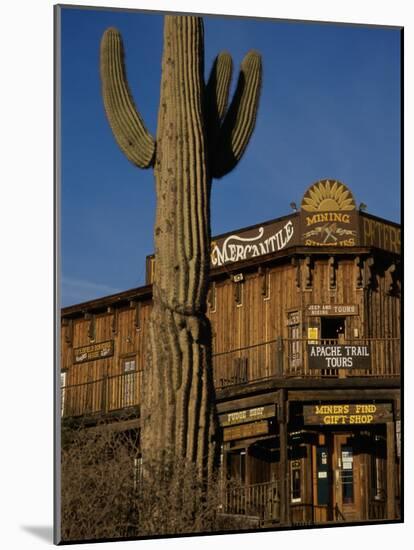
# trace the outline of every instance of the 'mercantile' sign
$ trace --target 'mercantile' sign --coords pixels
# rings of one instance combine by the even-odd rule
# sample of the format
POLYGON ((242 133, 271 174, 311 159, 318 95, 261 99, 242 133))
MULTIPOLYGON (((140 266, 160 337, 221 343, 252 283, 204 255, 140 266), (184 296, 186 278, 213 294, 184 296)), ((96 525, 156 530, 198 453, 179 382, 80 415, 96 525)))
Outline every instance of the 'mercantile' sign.
POLYGON ((292 244, 295 234, 295 225, 296 219, 286 219, 250 230, 244 231, 240 234, 232 234, 224 238, 218 239, 212 242, 211 251, 211 263, 213 267, 221 266, 230 263, 236 262, 279 251, 292 244))

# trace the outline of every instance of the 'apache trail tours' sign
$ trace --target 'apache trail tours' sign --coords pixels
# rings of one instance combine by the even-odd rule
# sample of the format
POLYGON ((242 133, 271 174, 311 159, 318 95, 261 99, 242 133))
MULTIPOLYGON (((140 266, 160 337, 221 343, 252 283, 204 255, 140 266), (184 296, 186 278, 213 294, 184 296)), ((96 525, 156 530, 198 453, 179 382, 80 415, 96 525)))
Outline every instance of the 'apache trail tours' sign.
POLYGON ((308 345, 308 363, 310 369, 330 369, 334 368, 359 369, 370 369, 371 363, 371 359, 370 346, 366 344, 364 345, 359 344, 357 345, 346 344, 336 345, 321 345, 313 343, 308 345))

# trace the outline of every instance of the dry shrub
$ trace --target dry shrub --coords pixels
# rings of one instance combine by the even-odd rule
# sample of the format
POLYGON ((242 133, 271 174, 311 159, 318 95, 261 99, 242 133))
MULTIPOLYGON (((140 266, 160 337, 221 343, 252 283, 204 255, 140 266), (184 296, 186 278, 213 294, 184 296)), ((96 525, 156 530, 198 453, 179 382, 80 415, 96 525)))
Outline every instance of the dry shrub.
POLYGON ((98 429, 80 429, 64 434, 65 445, 62 450, 62 473, 61 528, 63 541, 72 541, 197 533, 240 529, 240 523, 231 517, 222 515, 222 489, 218 476, 203 480, 194 464, 187 464, 167 455, 147 461, 143 469, 138 456, 138 443, 136 431, 122 432, 110 431, 103 426, 98 429))

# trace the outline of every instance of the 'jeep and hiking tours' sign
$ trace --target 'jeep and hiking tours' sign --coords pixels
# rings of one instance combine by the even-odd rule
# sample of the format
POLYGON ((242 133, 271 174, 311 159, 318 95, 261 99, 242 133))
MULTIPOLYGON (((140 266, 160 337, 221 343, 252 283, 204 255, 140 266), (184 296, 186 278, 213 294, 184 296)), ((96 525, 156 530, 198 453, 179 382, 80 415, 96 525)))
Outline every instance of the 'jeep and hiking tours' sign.
POLYGON ((358 304, 311 304, 306 307, 306 315, 313 317, 327 316, 358 315, 359 313, 358 304))

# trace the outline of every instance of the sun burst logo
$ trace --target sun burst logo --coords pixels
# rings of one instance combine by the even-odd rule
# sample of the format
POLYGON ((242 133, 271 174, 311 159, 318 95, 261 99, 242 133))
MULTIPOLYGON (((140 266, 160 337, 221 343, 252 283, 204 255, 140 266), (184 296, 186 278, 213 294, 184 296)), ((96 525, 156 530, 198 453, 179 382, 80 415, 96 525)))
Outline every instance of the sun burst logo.
POLYGON ((331 211, 349 211, 355 209, 355 202, 351 192, 347 189, 345 185, 338 181, 333 181, 327 180, 325 181, 319 181, 312 185, 305 194, 302 203, 301 208, 306 211, 310 212, 331 211))

